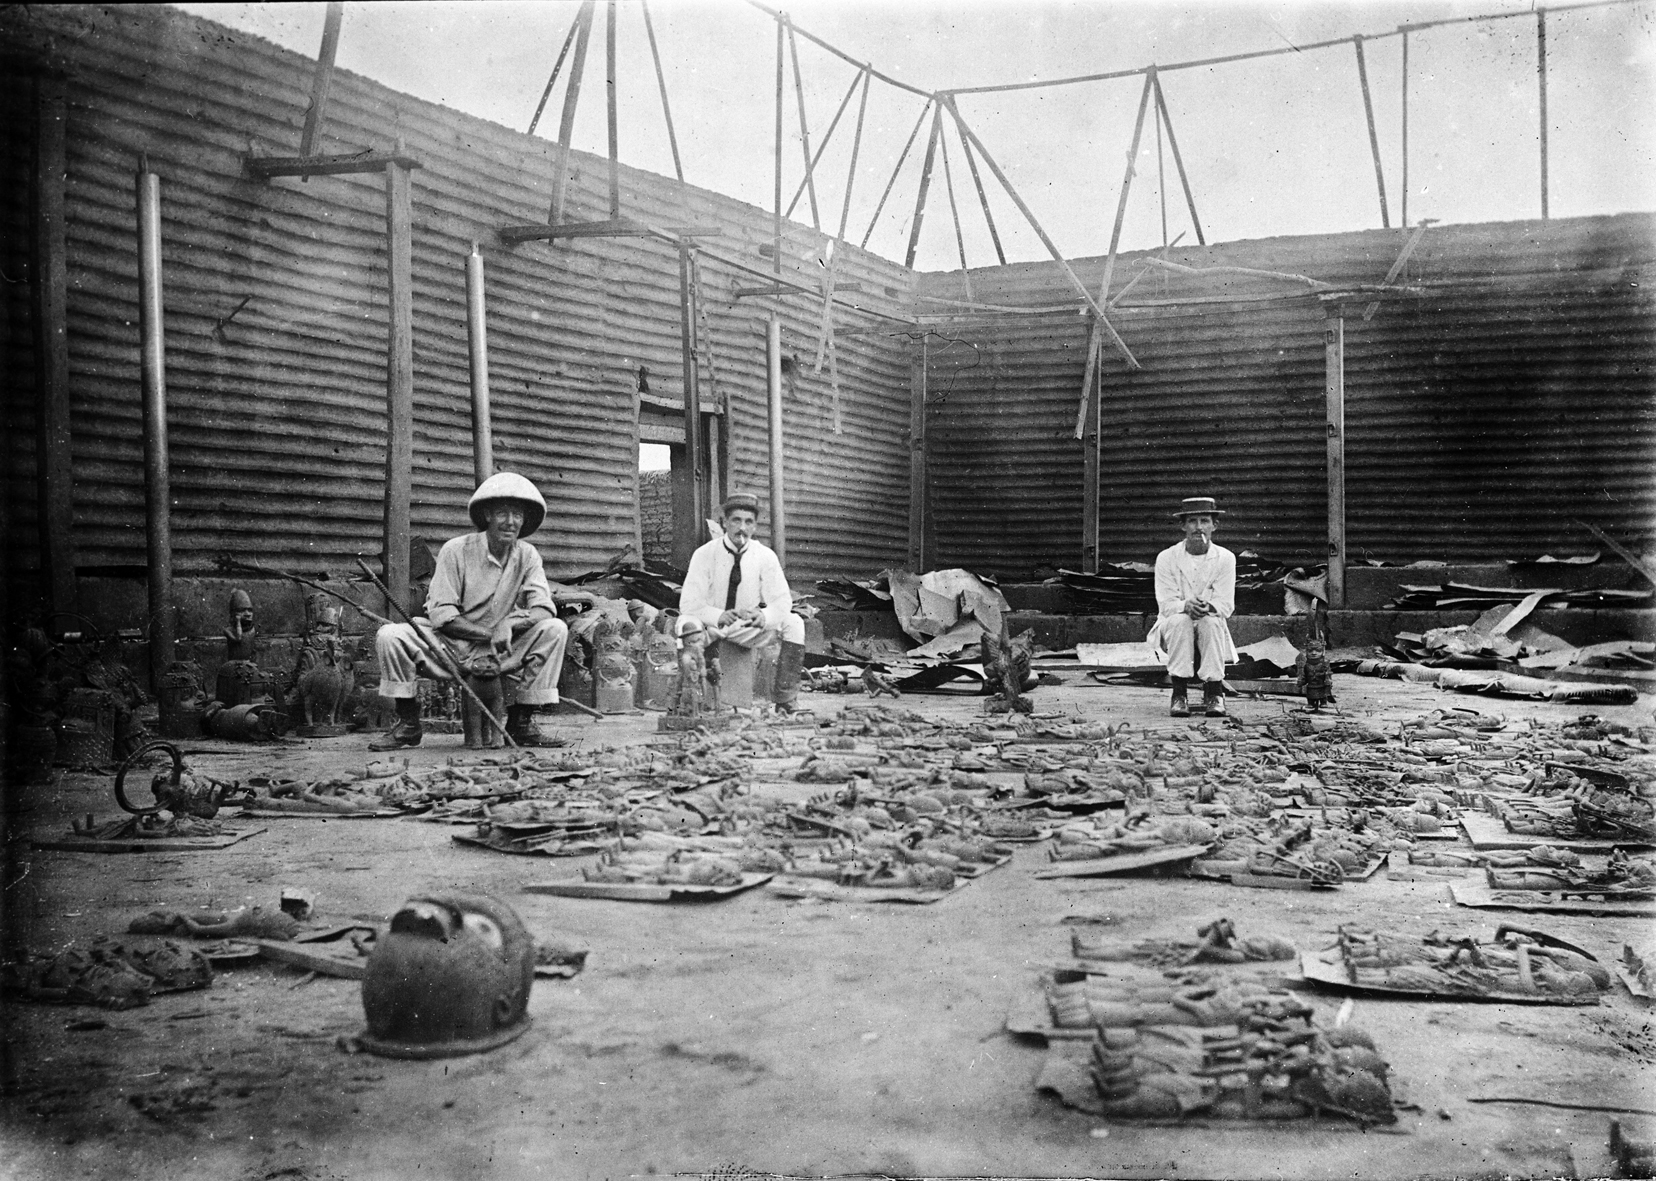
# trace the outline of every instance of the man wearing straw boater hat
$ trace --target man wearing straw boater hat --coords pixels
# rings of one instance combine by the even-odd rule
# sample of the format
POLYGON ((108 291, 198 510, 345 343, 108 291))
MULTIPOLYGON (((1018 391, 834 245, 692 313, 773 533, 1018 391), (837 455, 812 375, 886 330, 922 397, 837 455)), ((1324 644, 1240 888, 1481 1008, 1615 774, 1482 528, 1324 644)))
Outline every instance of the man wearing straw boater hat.
POLYGON ((416 746, 422 741, 418 684, 419 675, 447 678, 450 672, 436 666, 431 654, 445 646, 463 669, 474 654, 498 657, 501 675, 516 685, 515 703, 509 708, 506 731, 519 746, 551 746, 532 723, 533 714, 560 701, 557 689, 569 628, 559 618, 538 550, 526 540, 543 523, 547 505, 535 485, 520 474, 501 472, 487 479, 472 495, 467 509, 477 531, 451 539, 440 549, 427 594, 424 617, 416 620, 424 640, 409 623, 387 623, 377 631, 376 646, 381 673, 379 693, 395 702, 399 723, 370 749, 387 750, 416 746))
POLYGON ((1185 498, 1174 515, 1180 522, 1185 539, 1158 554, 1155 566, 1155 592, 1160 614, 1148 638, 1151 647, 1166 651, 1168 672, 1173 684, 1170 712, 1175 717, 1190 716, 1187 688, 1193 676, 1201 679, 1204 691, 1204 709, 1207 716, 1225 716, 1224 683, 1225 664, 1238 658, 1226 621, 1234 613, 1235 555, 1212 541, 1218 516, 1225 515, 1212 497, 1185 498), (1200 666, 1195 665, 1199 648, 1200 666))
POLYGON ((719 642, 758 648, 779 635, 781 644, 776 666, 772 702, 781 713, 795 712, 804 651, 804 620, 793 613, 791 593, 778 558, 770 548, 752 539, 757 527, 758 498, 751 493, 732 492, 721 506, 724 536, 708 541, 693 553, 681 594, 680 617, 697 619, 713 631, 719 642))

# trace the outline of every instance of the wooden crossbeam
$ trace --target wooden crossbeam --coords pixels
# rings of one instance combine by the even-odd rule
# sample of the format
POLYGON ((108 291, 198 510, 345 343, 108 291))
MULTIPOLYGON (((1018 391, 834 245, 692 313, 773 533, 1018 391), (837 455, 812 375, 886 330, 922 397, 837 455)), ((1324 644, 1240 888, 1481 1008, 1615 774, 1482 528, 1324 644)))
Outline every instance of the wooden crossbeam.
POLYGON ((422 164, 418 160, 400 153, 368 152, 351 155, 338 155, 303 157, 248 157, 243 164, 248 175, 261 179, 289 176, 339 175, 361 173, 383 173, 388 165, 395 164, 408 169, 420 168, 422 164))
POLYGON ((721 226, 695 225, 657 227, 631 218, 622 217, 600 221, 551 225, 534 224, 503 227, 498 232, 501 241, 511 244, 534 240, 547 240, 557 238, 614 237, 659 237, 671 240, 686 238, 719 236, 724 232, 721 226))

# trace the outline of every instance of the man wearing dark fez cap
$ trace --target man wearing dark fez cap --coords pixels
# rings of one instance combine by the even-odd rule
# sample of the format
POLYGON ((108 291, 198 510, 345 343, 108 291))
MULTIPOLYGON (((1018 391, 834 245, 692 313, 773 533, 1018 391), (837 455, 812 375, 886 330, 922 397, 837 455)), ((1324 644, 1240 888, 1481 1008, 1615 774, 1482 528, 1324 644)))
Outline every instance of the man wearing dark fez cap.
POLYGON ((1238 658, 1226 621, 1234 613, 1235 555, 1211 540, 1221 514, 1213 498, 1197 497, 1184 499, 1174 515, 1180 522, 1185 539, 1158 554, 1155 566, 1155 591, 1160 615, 1147 640, 1167 653, 1167 668, 1173 684, 1170 714, 1178 718, 1191 715, 1186 689, 1193 677, 1200 676, 1204 690, 1204 709, 1207 716, 1225 716, 1223 677, 1226 663, 1238 658), (1196 667, 1196 651, 1200 649, 1200 668, 1196 667))
MULTIPOLYGON (((546 515, 546 503, 536 487, 521 474, 502 472, 488 478, 472 495, 467 509, 477 531, 450 540, 440 550, 428 589, 424 617, 416 620, 430 644, 446 644, 463 660, 475 653, 494 653, 516 688, 516 703, 508 709, 507 732, 520 747, 552 745, 533 724, 532 715, 559 702, 558 685, 569 629, 559 617, 538 550, 525 539, 537 530, 546 515)), ((422 738, 418 676, 447 677, 445 670, 432 667, 410 624, 388 622, 375 635, 381 674, 379 694, 393 701, 400 721, 390 733, 370 744, 370 750, 387 750, 420 745, 422 738)))
POLYGON ((694 551, 681 594, 680 616, 697 619, 714 630, 720 642, 758 648, 779 635, 781 640, 772 701, 781 712, 793 712, 797 703, 798 686, 804 653, 804 621, 792 612, 792 596, 780 563, 772 549, 752 539, 757 526, 758 498, 750 493, 732 492, 722 506, 723 537, 711 540, 694 551))

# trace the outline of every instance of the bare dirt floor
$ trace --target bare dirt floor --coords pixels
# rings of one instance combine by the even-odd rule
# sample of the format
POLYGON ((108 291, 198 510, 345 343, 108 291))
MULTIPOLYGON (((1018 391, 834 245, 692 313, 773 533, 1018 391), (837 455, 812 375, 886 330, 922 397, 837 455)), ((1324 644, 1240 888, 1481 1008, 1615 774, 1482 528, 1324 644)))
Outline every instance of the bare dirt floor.
MULTIPOLYGON (((325 916, 385 920, 406 897, 430 890, 490 891, 514 906, 536 937, 590 947, 586 970, 571 980, 537 980, 528 1034, 496 1052, 453 1060, 405 1061, 342 1052, 335 1039, 364 1028, 358 984, 263 961, 219 973, 209 990, 157 996, 147 1007, 119 1012, 12 1003, 4 1016, 17 1076, 0 1121, 0 1175, 10 1178, 611 1178, 655 1173, 1043 1177, 1574 1177, 1612 1174, 1604 1112, 1472 1100, 1525 1098, 1641 1109, 1656 1108, 1656 1044, 1649 1011, 1618 984, 1597 1007, 1358 1000, 1353 1020, 1371 1032, 1409 1106, 1393 1130, 1297 1125, 1186 1128, 1115 1125, 1066 1107, 1034 1087, 1047 1049, 1004 1032, 1008 1010, 1070 946, 1065 916, 1113 916, 1119 937, 1192 938, 1197 924, 1228 915, 1244 934, 1278 934, 1313 949, 1346 920, 1422 934, 1440 927, 1490 938, 1499 922, 1533 917, 1455 908, 1444 882, 1373 879, 1321 893, 1252 889, 1177 877, 1034 880, 1045 853, 1024 845, 1012 862, 927 907, 785 899, 764 889, 701 906, 581 900, 522 893, 524 882, 572 875, 590 861, 519 857, 453 844, 452 826, 400 820, 262 820, 268 831, 223 851, 124 855, 36 852, 27 884, 37 952, 117 931, 151 907, 274 905, 285 885, 312 889, 325 916), (65 1028, 90 1015, 104 1028, 65 1028)), ((365 736, 270 747, 201 744, 190 765, 225 779, 273 771, 302 778, 359 771, 367 759, 365 736)), ((1452 705, 1507 717, 1574 718, 1574 707, 1450 695, 1398 682, 1339 677, 1341 708, 1360 718, 1401 718, 1452 705)), ((1071 686, 1038 689, 1037 709, 1150 728, 1217 723, 1170 721, 1162 690, 1071 686)), ((108 777, 73 774, 35 793, 27 820, 35 835, 62 833, 76 814, 115 815, 108 777)), ((1612 961, 1626 942, 1649 942, 1649 919, 1548 916, 1540 926, 1612 961)), ((563 733, 581 745, 640 743, 654 738, 655 715, 589 720, 571 716, 563 733)), ((930 696, 902 701, 930 717, 979 714, 982 700, 930 696)), ((1232 699, 1233 721, 1257 725, 1289 707, 1283 698, 1232 699)), ((428 735, 414 762, 438 762, 459 753, 459 735, 428 735)), ((1611 721, 1649 725, 1651 697, 1596 713, 1611 721)), ((1331 1022, 1342 997, 1305 991, 1321 1022, 1331 1022)), ((1623 1126, 1640 1139, 1656 1135, 1656 1119, 1625 1114, 1623 1126)), ((823 719, 856 698, 807 697, 823 719)))

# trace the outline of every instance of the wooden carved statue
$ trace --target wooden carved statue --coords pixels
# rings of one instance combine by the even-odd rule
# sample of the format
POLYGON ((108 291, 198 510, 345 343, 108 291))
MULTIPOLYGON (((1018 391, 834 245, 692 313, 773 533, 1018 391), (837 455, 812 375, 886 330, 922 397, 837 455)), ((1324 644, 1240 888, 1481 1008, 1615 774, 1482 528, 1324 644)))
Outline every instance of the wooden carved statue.
POLYGON ((304 647, 299 655, 294 682, 294 704, 304 717, 298 732, 302 737, 332 737, 346 732, 340 718, 354 683, 354 667, 341 630, 342 608, 325 595, 317 594, 307 600, 309 626, 304 647))
POLYGON ((986 684, 995 695, 985 706, 986 711, 993 713, 1031 713, 1033 702, 1021 692, 1030 673, 1033 647, 1033 631, 1026 631, 1012 639, 1003 618, 998 636, 985 632, 981 642, 983 667, 986 684))

